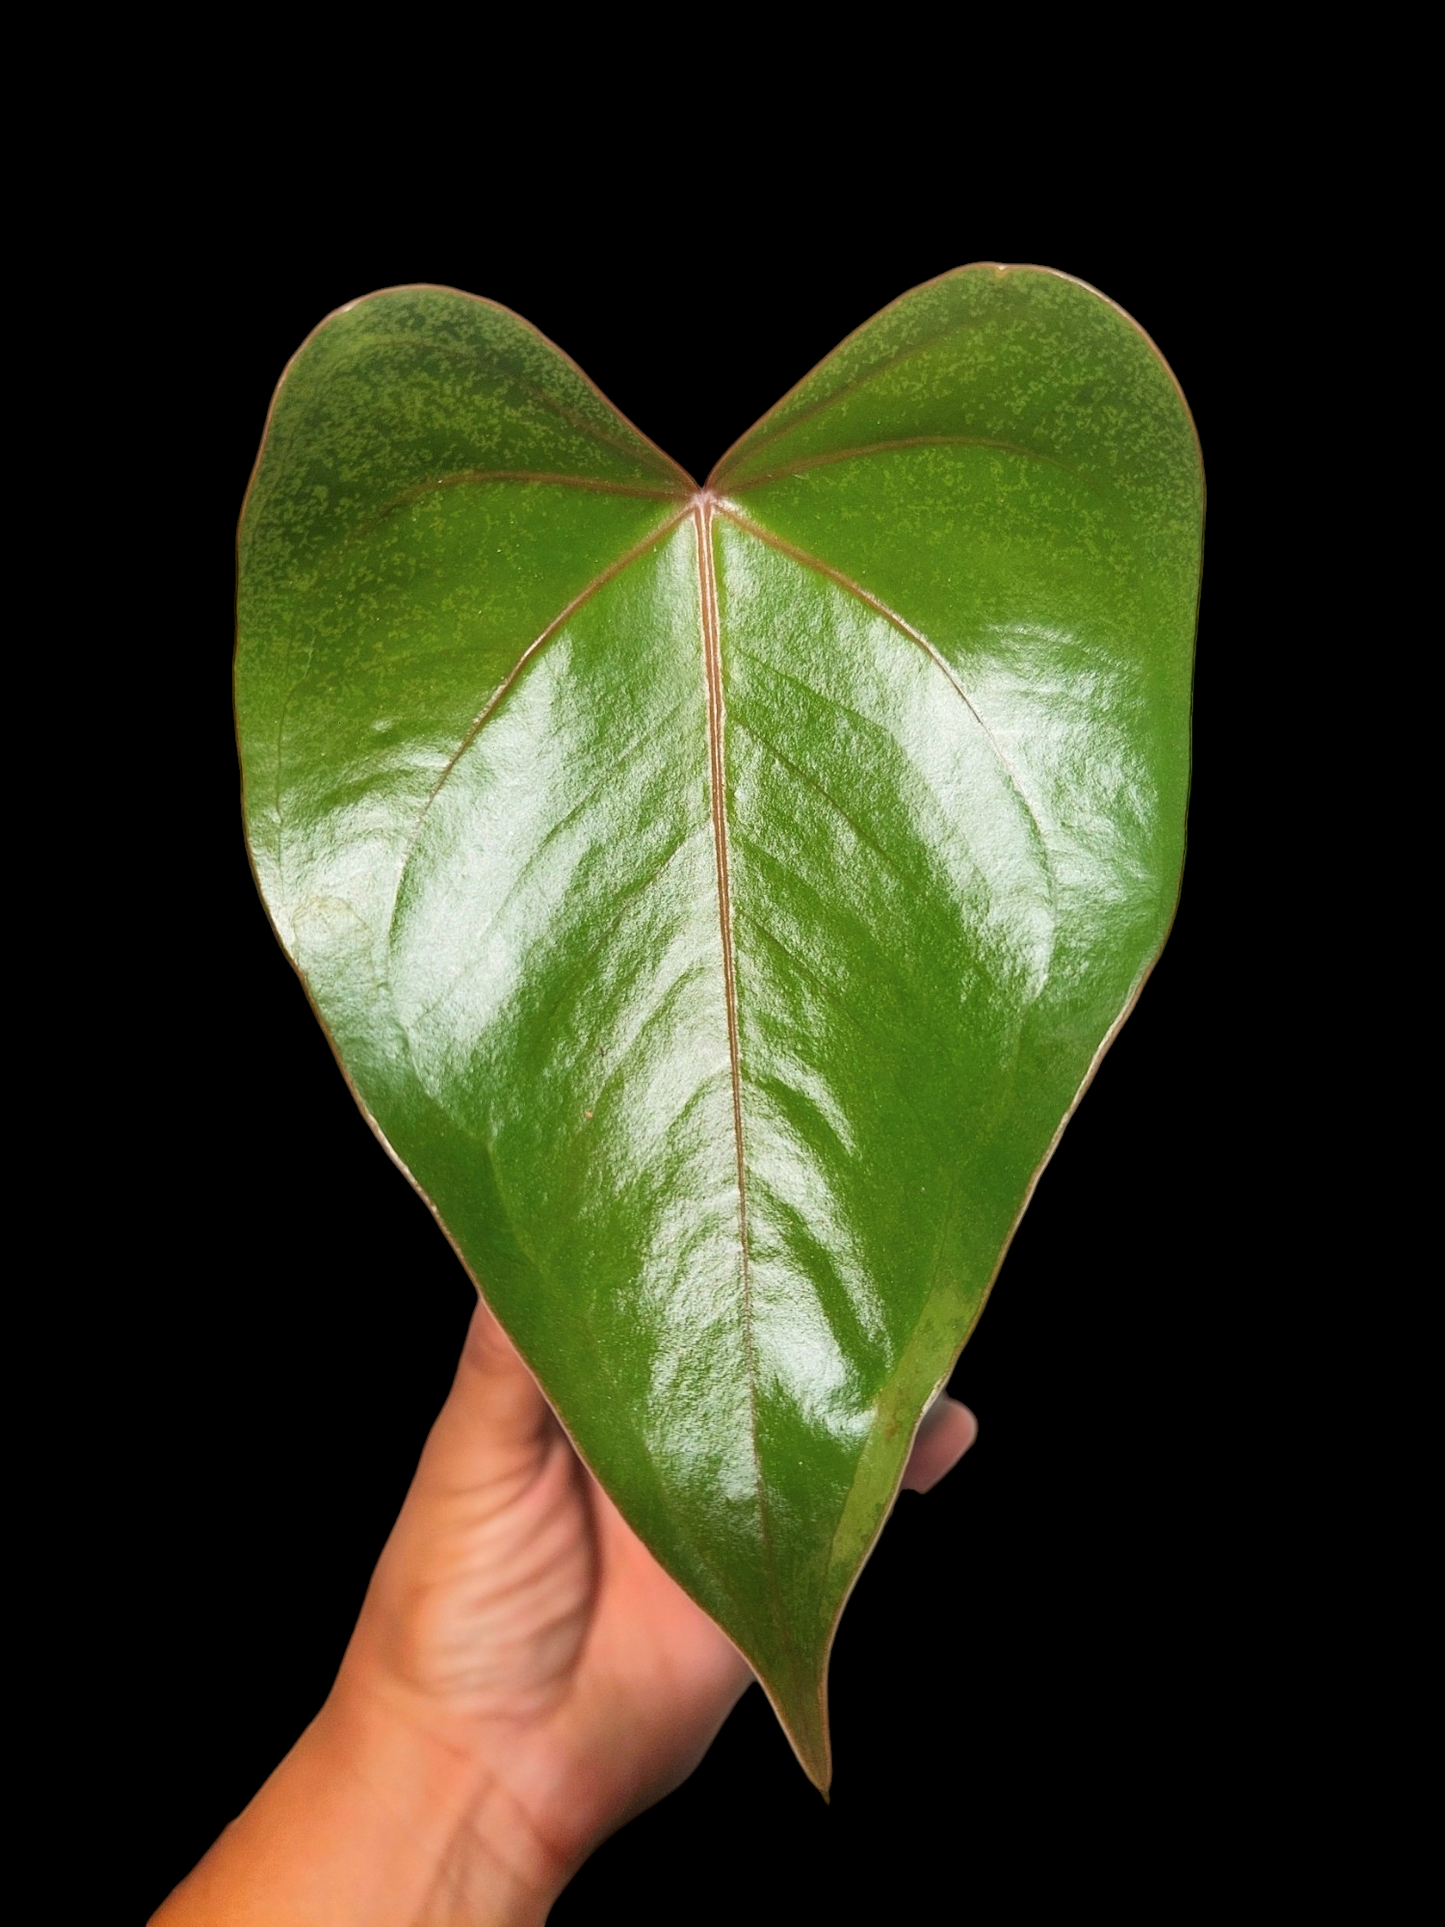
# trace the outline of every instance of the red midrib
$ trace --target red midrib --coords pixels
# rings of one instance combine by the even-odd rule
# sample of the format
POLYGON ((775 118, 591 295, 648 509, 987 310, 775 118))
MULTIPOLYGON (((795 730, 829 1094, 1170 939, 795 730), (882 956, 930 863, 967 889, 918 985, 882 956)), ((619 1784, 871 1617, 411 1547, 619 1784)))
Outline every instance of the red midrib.
POLYGON ((710 789, 730 1066, 740 1232, 740 1273, 752 1452, 764 1557, 773 1581, 773 1609, 781 1630, 786 1631, 778 1603, 758 1436, 757 1377, 752 1322, 747 1186, 744 1147, 740 1052, 726 809, 724 738, 725 714, 716 578, 712 539, 714 498, 705 488, 693 500, 698 547, 704 666, 709 740, 710 789))

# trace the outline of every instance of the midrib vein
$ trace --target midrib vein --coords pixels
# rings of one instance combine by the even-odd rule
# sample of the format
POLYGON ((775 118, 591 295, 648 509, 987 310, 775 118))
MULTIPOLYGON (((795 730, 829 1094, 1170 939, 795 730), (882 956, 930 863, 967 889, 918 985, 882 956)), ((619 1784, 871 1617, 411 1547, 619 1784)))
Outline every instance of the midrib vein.
POLYGON ((722 671, 716 577, 712 543, 713 503, 703 494, 694 504, 699 560, 701 617, 709 745, 710 790, 729 1052, 740 1235, 740 1271, 745 1358, 748 1386, 750 1436, 763 1552, 772 1583, 774 1617, 786 1637, 778 1602, 758 1433, 757 1378, 752 1321, 748 1212, 733 923, 726 816, 724 729, 726 714, 722 671))

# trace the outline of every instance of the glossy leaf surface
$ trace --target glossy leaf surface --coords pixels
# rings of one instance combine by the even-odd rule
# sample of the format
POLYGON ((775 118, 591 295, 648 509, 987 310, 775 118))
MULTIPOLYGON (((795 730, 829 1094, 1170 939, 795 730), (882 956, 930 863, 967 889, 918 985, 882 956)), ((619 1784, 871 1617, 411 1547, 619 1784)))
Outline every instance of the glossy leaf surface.
POLYGON ((811 1775, 827 1783, 826 1661, 838 1613, 891 1505, 920 1413, 949 1372, 1056 1135, 1164 940, 1182 863, 1203 480, 1189 415, 1167 368, 1134 324, 1089 288, 1043 270, 978 267, 915 289, 854 334, 733 448, 701 490, 619 415, 559 352, 511 312, 445 289, 392 290, 344 308, 313 333, 282 379, 242 522, 237 689, 248 835, 264 900, 369 1117, 436 1212, 587 1460, 642 1537, 754 1664, 811 1775))

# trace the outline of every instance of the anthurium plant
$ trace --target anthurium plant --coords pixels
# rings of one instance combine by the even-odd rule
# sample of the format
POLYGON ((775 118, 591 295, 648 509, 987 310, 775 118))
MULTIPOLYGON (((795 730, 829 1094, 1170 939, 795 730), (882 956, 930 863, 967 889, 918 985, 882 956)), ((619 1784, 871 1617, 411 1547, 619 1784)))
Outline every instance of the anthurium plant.
POLYGON ((1102 295, 1063 274, 986 263, 907 292, 810 372, 697 483, 612 406, 565 354, 507 308, 442 287, 395 288, 349 304, 319 325, 282 376, 242 518, 236 693, 248 839, 262 896, 366 1117, 430 1206, 592 1471, 657 1558, 745 1653, 813 1780, 830 1779, 826 1665, 841 1610, 890 1510, 918 1423, 973 1328, 1043 1165, 1162 947, 1182 873, 1203 500, 1200 457, 1185 399, 1148 336, 1102 295))

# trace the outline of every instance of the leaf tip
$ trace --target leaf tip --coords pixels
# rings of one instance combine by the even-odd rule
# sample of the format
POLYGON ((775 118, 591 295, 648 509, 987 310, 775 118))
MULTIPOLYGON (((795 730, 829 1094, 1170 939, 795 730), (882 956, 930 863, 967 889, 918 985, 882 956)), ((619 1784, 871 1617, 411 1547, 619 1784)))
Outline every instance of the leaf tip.
POLYGON ((766 1679, 759 1677, 785 1735, 806 1775, 825 1802, 829 1804, 832 1774, 831 1743, 826 1695, 826 1671, 812 1689, 801 1692, 797 1697, 776 1695, 766 1679))

